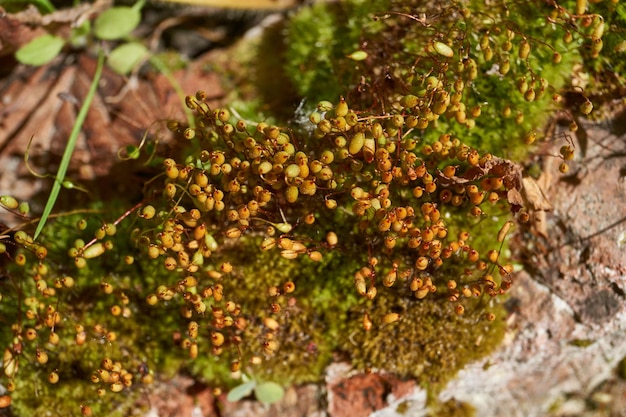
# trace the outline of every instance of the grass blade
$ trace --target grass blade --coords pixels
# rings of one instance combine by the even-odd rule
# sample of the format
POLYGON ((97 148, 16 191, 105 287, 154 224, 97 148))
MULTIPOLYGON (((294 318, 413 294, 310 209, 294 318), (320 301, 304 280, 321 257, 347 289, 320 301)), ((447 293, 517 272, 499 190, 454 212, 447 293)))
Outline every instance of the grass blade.
POLYGON ((96 70, 88 92, 78 114, 67 144, 48 199, 34 234, 34 239, 37 239, 43 228, 53 208, 56 201, 66 174, 76 143, 87 114, 97 90, 98 85, 101 77, 105 57, 104 52, 100 49, 96 70))

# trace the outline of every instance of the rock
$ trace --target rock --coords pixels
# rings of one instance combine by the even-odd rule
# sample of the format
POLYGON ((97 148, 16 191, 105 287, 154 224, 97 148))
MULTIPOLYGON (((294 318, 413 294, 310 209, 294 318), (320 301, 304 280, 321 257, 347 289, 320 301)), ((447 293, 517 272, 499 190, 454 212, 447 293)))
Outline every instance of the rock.
POLYGON ((426 401, 426 394, 424 390, 418 389, 415 381, 409 380, 402 380, 391 374, 385 373, 374 373, 368 374, 352 373, 350 365, 345 363, 336 363, 329 366, 326 374, 328 413, 331 417, 363 417, 372 415, 390 417, 398 414, 396 410, 401 409, 403 415, 419 416, 414 413, 424 409, 426 401), (405 413, 411 410, 410 414, 405 413))

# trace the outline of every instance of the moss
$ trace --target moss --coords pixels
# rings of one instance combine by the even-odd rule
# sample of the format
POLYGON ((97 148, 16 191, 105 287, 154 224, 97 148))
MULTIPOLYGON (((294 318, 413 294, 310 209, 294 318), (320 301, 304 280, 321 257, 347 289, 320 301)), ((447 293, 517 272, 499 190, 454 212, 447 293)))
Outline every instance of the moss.
MULTIPOLYGON (((230 279, 223 281, 225 293, 232 294, 232 300, 241 306, 249 323, 243 336, 247 342, 238 347, 238 351, 219 359, 210 355, 196 360, 189 364, 192 373, 211 383, 222 383, 231 380, 229 367, 232 361, 240 361, 242 370, 260 380, 273 380, 285 385, 320 381, 336 347, 336 337, 344 321, 348 307, 357 302, 350 285, 340 279, 326 280, 330 273, 338 277, 349 277, 355 265, 343 262, 340 256, 331 254, 318 264, 306 258, 295 261, 286 260, 270 252, 258 251, 259 239, 241 240, 236 250, 230 251, 224 256, 238 266, 230 279), (271 332, 262 325, 265 318, 271 318, 277 321, 279 328, 277 332, 271 332), (278 349, 270 352, 263 347, 270 333, 272 340, 278 342, 278 349), (295 292, 286 294, 282 289, 287 282, 295 283, 295 292), (263 358, 261 365, 251 365, 248 360, 255 356, 263 358), (279 288, 283 294, 276 296, 267 295, 271 287, 279 288), (272 305, 281 307, 279 312, 272 312, 272 305), (252 257, 256 260, 253 264, 247 261, 252 257)), ((229 385, 235 384, 234 379, 229 385)))
POLYGON ((498 346, 504 334, 505 327, 503 307, 498 303, 480 299, 474 300, 462 316, 455 315, 453 304, 444 299, 432 300, 427 302, 403 297, 398 294, 393 295, 386 292, 374 300, 371 304, 352 310, 349 328, 339 342, 340 348, 349 353, 355 366, 359 369, 371 368, 388 370, 397 374, 416 378, 422 386, 427 387, 432 392, 437 392, 441 388, 466 364, 485 356, 498 346), (487 323, 483 317, 485 303, 499 318, 495 323, 487 323), (368 332, 363 328, 362 321, 363 312, 367 312, 375 325, 368 332), (384 325, 385 317, 390 311, 400 315, 399 321, 384 325))
POLYGON ((374 37, 384 25, 371 19, 375 14, 384 12, 390 6, 388 1, 371 2, 359 0, 325 5, 320 3, 303 9, 288 22, 287 29, 287 42, 288 48, 285 55, 288 63, 285 70, 300 95, 315 103, 321 100, 345 95, 356 86, 358 79, 354 76, 363 71, 364 65, 354 61, 347 60, 346 56, 358 50, 364 33, 374 37))
POLYGON ((139 392, 132 392, 125 395, 119 395, 109 392, 102 398, 98 398, 95 391, 95 387, 85 384, 84 380, 86 376, 79 373, 62 374, 60 382, 54 386, 46 382, 48 373, 34 372, 29 378, 21 379, 15 391, 12 395, 13 401, 12 411, 18 416, 41 416, 60 417, 72 415, 80 415, 81 405, 88 405, 96 415, 105 415, 113 417, 124 417, 130 415, 131 411, 137 411, 134 404, 140 394, 139 392))
MULTIPOLYGON (((533 52, 532 59, 527 62, 511 57, 509 74, 505 78, 497 71, 498 63, 486 62, 480 55, 476 56, 480 76, 472 81, 472 93, 464 101, 466 109, 480 107, 481 115, 475 118, 475 125, 469 129, 452 118, 441 119, 429 133, 431 138, 436 138, 443 133, 451 133, 462 138, 466 144, 485 152, 518 161, 523 160, 529 151, 529 147, 525 140, 527 134, 534 133, 541 139, 543 127, 552 113, 558 106, 553 101, 553 95, 568 84, 570 75, 562 68, 571 68, 582 59, 578 54, 566 52, 566 47, 560 39, 564 30, 548 28, 537 10, 531 9, 534 13, 518 13, 522 18, 542 23, 530 26, 534 29, 543 26, 544 30, 528 34, 537 37, 562 53, 563 59, 558 65, 552 62, 553 50, 540 44, 534 46, 537 50, 533 52), (530 103, 518 90, 517 80, 526 78, 535 89, 539 89, 539 78, 546 80, 549 87, 530 103), (523 118, 521 122, 516 122, 516 116, 522 114, 523 118), (504 112, 510 108, 510 116, 504 112), (531 74, 529 68, 537 72, 531 74)), ((504 36, 495 39, 501 45, 504 36)))
POLYGON ((409 409, 410 405, 410 402, 408 401, 404 401, 397 406, 395 411, 396 413, 401 415, 405 415, 409 409))
POLYGON ((445 417, 472 417, 476 415, 476 410, 470 404, 451 399, 443 403, 439 403, 429 409, 429 417, 445 417))
MULTIPOLYGON (((252 109, 249 104, 251 100, 242 100, 242 105, 237 106, 238 109, 242 108, 242 117, 247 113, 251 119, 256 119, 260 115, 272 116, 283 122, 292 119, 295 110, 299 104, 301 98, 293 85, 284 81, 289 79, 285 72, 288 66, 284 62, 288 62, 285 53, 287 41, 284 36, 285 28, 285 21, 280 21, 265 29, 262 37, 254 44, 255 48, 250 48, 250 54, 242 59, 244 66, 250 69, 251 82, 250 89, 250 95, 255 98, 252 109)), ((275 121, 265 119, 269 123, 274 123, 275 121)))
POLYGON ((594 102, 606 103, 615 98, 619 98, 626 81, 624 75, 626 67, 624 59, 626 55, 626 6, 621 2, 599 2, 589 4, 587 12, 592 20, 590 25, 578 24, 573 29, 579 34, 583 58, 582 63, 584 70, 589 76, 588 80, 590 85, 586 86, 586 90, 593 94, 594 102), (594 55, 594 32, 601 23, 604 29, 600 38, 602 42, 602 49, 594 55))
MULTIPOLYGON (((554 105, 551 97, 570 81, 571 68, 582 59, 580 52, 587 32, 574 33, 574 43, 566 45, 562 40, 569 27, 567 21, 555 18, 551 24, 545 17, 556 9, 539 2, 509 4, 493 3, 486 12, 483 1, 471 1, 462 5, 427 5, 404 1, 376 2, 375 9, 370 2, 355 0, 332 5, 320 4, 303 9, 287 24, 286 63, 279 66, 288 76, 300 95, 310 100, 309 107, 321 99, 330 99, 342 95, 367 107, 380 106, 384 111, 395 96, 410 93, 420 96, 425 89, 427 77, 434 76, 449 86, 457 79, 463 79, 472 90, 465 91, 463 102, 468 111, 478 105, 482 111, 481 117, 468 117, 476 122, 471 128, 455 120, 454 114, 442 116, 426 133, 435 139, 439 134, 450 132, 463 137, 464 142, 483 151, 520 160, 528 151, 523 139, 532 132, 541 134, 541 129, 554 105), (425 45, 453 34, 457 39, 448 41, 456 48, 461 44, 460 57, 466 67, 461 71, 468 71, 467 60, 472 59, 478 74, 467 79, 467 74, 459 74, 456 54, 447 67, 441 68, 438 58, 425 51, 425 45), (517 90, 516 81, 525 77, 537 93, 537 98, 530 102, 517 90), (530 40, 532 51, 528 60, 518 59, 517 52, 522 38, 530 40), (360 48, 368 54, 364 63, 351 61, 346 56, 360 48), (495 58, 486 59, 479 43, 486 35, 495 58), (511 50, 503 49, 509 28, 514 35, 511 50), (511 70, 504 76, 499 71, 506 60, 511 70), (429 18, 423 23, 410 16, 419 16, 421 12, 429 18), (562 56, 560 64, 552 63, 555 51, 562 56), (503 109, 511 108, 512 116, 503 116, 503 109), (523 121, 513 122, 517 114, 523 114, 523 121), (545 91, 539 84, 540 79, 547 81, 545 91), (464 10, 470 11, 466 17, 461 16, 464 10)), ((597 10, 614 20, 620 11, 597 10)), ((278 88, 271 91, 280 96, 283 90, 278 88)), ((573 6, 567 2, 563 5, 571 10, 573 6)))
MULTIPOLYGON (((422 339, 429 333, 442 341, 424 342, 423 351, 429 361, 439 343, 448 346, 439 324, 453 313, 453 304, 430 296, 428 302, 409 302, 408 280, 417 254, 431 265, 423 267, 428 291, 446 291, 440 273, 449 273, 447 266, 440 269, 436 262, 464 264, 471 272, 477 268, 459 252, 443 258, 437 247, 459 239, 446 233, 445 220, 432 218, 423 207, 435 208, 436 194, 413 195, 413 186, 427 186, 426 171, 412 177, 411 170, 434 167, 451 156, 403 151, 396 172, 384 184, 374 179, 393 167, 380 168, 377 161, 364 159, 363 152, 353 150, 350 158, 339 158, 344 145, 334 142, 334 134, 313 140, 301 132, 270 138, 273 128, 244 130, 237 137, 223 130, 231 123, 226 111, 220 109, 211 114, 199 112, 198 140, 179 164, 173 159, 164 160, 164 185, 154 184, 153 199, 118 218, 133 216, 118 224, 116 233, 102 233, 102 226, 114 220, 92 217, 80 231, 75 226, 83 217, 68 214, 49 226, 41 243, 49 246, 48 257, 39 262, 31 252, 37 248, 24 233, 26 267, 11 266, 11 272, 24 278, 19 285, 10 281, 15 299, 32 297, 25 307, 14 304, 17 316, 27 307, 34 311, 14 331, 15 338, 24 338, 24 327, 38 328, 44 337, 52 326, 62 340, 47 349, 50 359, 46 369, 58 369, 61 377, 85 381, 105 368, 108 359, 118 364, 116 373, 129 372, 139 387, 147 375, 139 369, 154 369, 166 374, 185 369, 213 384, 232 385, 231 372, 238 368, 261 379, 295 383, 319 380, 336 347, 347 348, 340 340, 353 334, 354 318, 366 309, 377 323, 387 314, 427 315, 425 333, 407 331, 409 340, 422 339), (260 172, 263 159, 250 153, 268 150, 263 158, 272 157, 293 142, 306 151, 289 157, 310 182, 314 161, 336 152, 338 161, 326 163, 335 179, 319 180, 319 190, 289 203, 286 187, 260 172), (378 278, 396 270, 401 275, 395 288, 377 290, 378 278), (438 232, 436 243, 433 235, 418 247, 410 248, 409 235, 416 237, 438 232), (202 204, 199 197, 208 193, 223 205, 219 210, 202 204), (210 162, 220 158, 230 172, 217 171, 210 162), (88 256, 85 247, 102 248, 111 242, 112 248, 88 256), (296 283, 293 295, 281 294, 285 282, 296 283), (277 247, 263 252, 258 246, 268 239, 277 247), (63 319, 58 325, 46 323, 57 312, 63 319), (391 215, 408 219, 391 228, 391 215), (361 210, 355 205, 363 202, 380 207, 361 210), (43 281, 56 288, 51 292, 40 288, 43 281), (245 146, 251 139, 264 146, 245 146), (67 275, 73 278, 74 285, 66 285, 67 275), (332 197, 337 207, 325 204, 332 197), (388 246, 389 237, 398 243, 388 246), (155 333, 153 323, 161 324, 155 333), (136 262, 125 262, 130 255, 136 262), (175 191, 167 195, 167 186, 175 191)), ((388 344, 380 351, 364 340, 363 351, 348 352, 359 366, 363 361, 376 362, 395 346, 388 344)), ((38 343, 23 343, 23 373, 38 369, 33 359, 38 343)), ((358 132, 345 132, 348 138, 378 129, 375 117, 364 119, 358 132)), ((66 405, 75 409, 88 400, 89 381, 74 403, 66 405)), ((387 159, 397 145, 393 141, 379 143, 387 159)), ((110 381, 95 381, 92 392, 114 388, 110 381)), ((454 371, 474 356, 455 358, 453 354, 445 360, 455 362, 454 371)), ((415 373, 394 364, 379 363, 405 375, 415 373)), ((427 377, 430 385, 450 377, 432 374, 427 377)), ((288 184, 292 179, 281 164, 279 173, 288 184)), ((464 302, 469 315, 477 302, 470 300, 464 302)), ((135 383, 121 390, 132 393, 137 389, 135 383)), ((394 326, 383 326, 387 339, 394 326)), ((24 409, 39 407, 25 400, 24 409)), ((383 132, 400 126, 385 125, 383 132)))
POLYGON ((626 357, 625 357, 618 363, 617 370, 617 374, 622 380, 626 380, 626 357))
POLYGON ((80 233, 75 227, 77 221, 86 218, 82 215, 65 215, 46 226, 42 239, 49 249, 48 259, 42 263, 48 272, 36 279, 44 280, 57 291, 51 296, 42 295, 35 287, 35 279, 41 269, 33 258, 26 267, 10 266, 7 271, 11 279, 2 283, 3 311, 22 316, 19 325, 13 332, 2 332, 2 346, 15 346, 10 339, 19 340, 21 351, 19 377, 15 379, 13 402, 17 415, 76 415, 82 404, 88 404, 94 412, 118 416, 127 415, 141 391, 135 388, 142 385, 142 377, 150 370, 158 370, 160 376, 171 375, 181 367, 181 359, 172 354, 172 331, 183 324, 170 311, 150 309, 145 302, 146 288, 154 285, 155 273, 163 275, 162 269, 154 269, 149 263, 126 265, 122 260, 127 254, 137 254, 129 245, 127 230, 123 227, 111 239, 119 252, 93 260, 84 268, 76 268, 67 254, 67 245, 82 234, 87 240, 102 223, 92 218, 92 226, 80 233), (108 384, 89 382, 92 375, 100 368, 104 358, 110 358, 133 375, 136 384, 120 395, 110 391, 108 384), (23 337, 23 329, 32 328, 37 330, 37 338, 31 341, 23 337), (36 350, 45 352, 49 360, 40 365, 36 359, 36 350), (120 316, 112 315, 111 308, 118 305, 129 309, 120 316), (52 371, 59 373, 59 382, 53 385, 48 382, 48 377, 52 371), (51 312, 61 319, 51 327, 46 324, 51 312), (70 276, 74 283, 71 287, 64 287, 62 282, 70 276), (51 333, 58 335, 58 341, 54 344, 49 341, 51 333), (111 287, 111 292, 107 294, 101 285, 105 282, 111 287), (85 331, 84 341, 78 343, 78 333, 85 331), (28 294, 27 304, 19 304, 19 299, 28 294), (153 322, 160 322, 160 331, 154 331, 153 322), (102 388, 105 396, 100 398, 96 392, 102 388), (31 319, 27 310, 33 311, 35 315, 31 319), (110 334, 114 334, 115 340, 109 340, 110 334))
MULTIPOLYGON (((431 295, 426 303, 408 300, 415 293, 438 291, 445 297, 459 298, 458 292, 448 292, 444 277, 457 276, 459 285, 469 285, 480 294, 497 295, 498 283, 490 284, 482 278, 485 273, 462 250, 470 251, 469 239, 448 234, 465 221, 461 214, 469 207, 450 208, 451 216, 445 216, 448 206, 435 204, 438 194, 431 191, 418 196, 413 190, 433 184, 436 166, 449 164, 453 154, 401 149, 397 168, 366 157, 360 147, 342 158, 346 145, 337 142, 333 131, 313 140, 308 132, 290 131, 290 136, 273 127, 233 130, 228 111, 220 109, 210 113, 199 110, 197 138, 178 164, 173 158, 164 160, 164 185, 153 183, 152 200, 124 223, 117 224, 117 233, 102 233, 105 222, 94 217, 76 231, 79 216, 65 216, 49 228, 43 242, 50 245, 50 261, 81 261, 85 245, 95 248, 111 243, 113 248, 87 257, 86 265, 67 266, 50 277, 59 292, 47 294, 37 287, 31 254, 27 290, 46 308, 45 298, 56 297, 56 309, 67 319, 57 329, 64 342, 49 351, 58 364, 72 363, 73 355, 84 358, 74 366, 83 378, 99 371, 108 357, 126 371, 145 367, 167 373, 184 369, 212 384, 231 386, 238 371, 286 384, 318 381, 336 348, 347 349, 341 340, 354 333, 354 317, 367 310, 376 323, 388 314, 428 315, 422 334, 408 332, 407 340, 424 339, 426 333, 443 340, 424 343, 423 352, 429 360, 438 344, 448 345, 441 332, 453 329, 439 325, 456 308, 467 309, 468 314, 478 307, 475 300, 459 300, 453 304, 431 295), (288 187, 264 174, 260 166, 281 151, 305 177, 294 179, 282 163, 272 169, 286 181, 310 181, 317 186, 294 201, 289 201, 288 187), (338 160, 325 163, 331 179, 314 178, 315 162, 331 156, 338 160), (398 284, 388 290, 379 280, 388 274, 399 274, 398 284), (65 289, 61 274, 74 277, 75 285, 65 289), (294 155, 282 149, 296 143, 302 151, 294 155), (426 262, 415 275, 413 269, 418 257, 426 262), (411 277, 425 283, 409 291, 411 277), (296 288, 292 294, 281 289, 288 281, 296 288), (458 245, 445 256, 441 252, 454 242, 458 245), (83 237, 68 248, 71 235, 83 237), (161 325, 156 335, 150 325, 156 321, 161 325), (85 330, 85 340, 79 344, 74 340, 85 330), (124 261, 129 255, 136 260, 132 264, 124 261), (375 179, 390 174, 385 181, 375 179)), ((378 129, 393 132, 403 126, 377 125, 377 117, 363 118, 359 129, 343 133, 351 142, 378 129)), ((365 361, 381 361, 373 353, 385 355, 393 345, 373 350, 366 340, 363 351, 348 352, 359 366, 365 361)), ((385 162, 398 145, 381 139, 379 157, 385 162)), ((456 370, 474 356, 455 358, 457 351, 445 360, 456 363, 448 371, 456 370)), ((377 363, 401 374, 418 374, 393 363, 377 363)), ((427 377, 430 385, 451 377, 434 374, 427 377)), ((455 155, 464 149, 461 144, 449 145, 455 155)), ((109 382, 96 382, 96 388, 109 389, 109 382)), ((28 325, 36 326, 42 319, 36 315, 28 325)), ((136 380, 145 377, 133 370, 136 380)))
MULTIPOLYGON (((3 382, 15 385, 14 402, 21 415, 42 415, 43 407, 63 402, 63 414, 75 414, 83 403, 104 414, 126 410, 143 385, 154 378, 184 371, 215 386, 233 387, 242 371, 256 379, 286 384, 319 381, 334 354, 342 351, 358 369, 381 368, 418 379, 432 396, 466 364, 486 356, 502 341, 505 325, 502 301, 510 283, 506 240, 497 233, 510 218, 509 191, 520 191, 520 177, 512 162, 494 159, 493 154, 519 159, 531 148, 522 139, 530 130, 538 130, 554 107, 551 94, 562 92, 591 35, 569 19, 565 9, 552 9, 543 2, 506 4, 497 1, 486 12, 482 1, 442 4, 394 0, 376 2, 352 1, 303 7, 285 23, 285 50, 278 50, 282 27, 269 32, 255 55, 239 49, 241 59, 252 64, 259 89, 242 91, 241 118, 228 109, 210 109, 204 92, 186 98, 187 106, 196 113, 196 129, 176 120, 167 122, 178 141, 159 158, 158 172, 146 183, 141 203, 105 201, 80 214, 61 215, 45 229, 41 242, 28 241, 29 225, 2 235, 7 266, 3 266, 0 341, 5 353, 3 382), (119 376, 132 372, 133 384, 115 396, 110 380, 93 378, 109 367, 119 376), (271 126, 272 121, 289 118, 301 95, 308 100, 306 114, 293 123, 271 126), (532 45, 528 60, 517 56, 523 38, 532 45), (521 77, 537 92, 535 97, 521 94, 521 77), (116 221, 117 233, 101 234, 102 225, 116 221), (572 44, 560 40, 570 27, 576 28, 572 44), (55 369, 61 380, 54 386, 46 380, 55 369), (551 64, 554 51, 562 53, 562 64, 551 64), (490 249, 502 252, 496 262, 487 258, 490 249), (282 73, 289 75, 293 86, 282 86, 282 73), (363 61, 346 57, 356 51, 362 52, 363 61), (52 330, 60 338, 56 344, 48 342, 52 330), (19 358, 20 370, 16 373, 11 361, 19 358), (511 119, 499 115, 509 105, 511 119), (499 71, 509 58, 510 72, 499 71), (36 360, 44 349, 49 361, 36 360), (503 47, 513 34, 512 50, 503 47), (525 118, 515 121, 518 110, 525 118)), ((472 410, 453 401, 433 406, 440 415, 467 415, 472 410)), ((620 66, 619 51, 594 62, 596 73, 620 66)), ((624 19, 623 9, 605 6, 611 29, 624 19)), ((607 32, 606 42, 616 46, 618 29, 607 32)), ((233 89, 245 89, 240 78, 233 76, 233 89)))

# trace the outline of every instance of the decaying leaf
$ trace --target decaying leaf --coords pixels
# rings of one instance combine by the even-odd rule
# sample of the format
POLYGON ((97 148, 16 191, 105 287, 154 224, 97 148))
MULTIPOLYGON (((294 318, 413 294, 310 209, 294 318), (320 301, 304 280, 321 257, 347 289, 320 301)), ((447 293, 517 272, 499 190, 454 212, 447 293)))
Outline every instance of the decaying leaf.
POLYGON ((502 178, 505 186, 509 188, 521 189, 522 170, 520 166, 512 161, 494 156, 489 160, 485 162, 484 166, 478 166, 469 168, 466 172, 459 176, 446 177, 442 172, 438 172, 438 184, 445 186, 449 186, 468 183, 479 179, 486 176, 496 176, 502 178))
POLYGON ((535 211, 549 211, 553 209, 551 204, 536 181, 530 177, 524 177, 522 180, 523 186, 521 190, 521 194, 527 207, 535 211))
MULTIPOLYGON (((86 53, 67 65, 59 66, 46 65, 41 67, 21 69, 19 73, 11 74, 0 81, 0 89, 3 93, 3 102, 0 106, 0 162, 6 167, 11 167, 0 172, 0 189, 16 189, 14 196, 20 200, 29 200, 46 184, 33 177, 24 164, 23 156, 33 137, 29 153, 29 162, 36 171, 42 173, 55 173, 80 106, 83 101, 94 73, 96 62, 86 53)), ((89 111, 69 168, 68 177, 77 183, 86 184, 106 175, 115 175, 114 164, 118 164, 117 155, 119 149, 130 145, 137 146, 148 129, 150 135, 156 135, 161 143, 166 143, 169 133, 164 125, 154 124, 155 120, 173 119, 184 120, 183 105, 165 76, 157 73, 150 73, 130 84, 109 68, 105 67, 102 81, 89 111)), ((178 71, 173 73, 184 91, 196 91, 205 88, 213 93, 211 97, 222 97, 217 74, 207 74, 203 68, 205 60, 200 59, 184 71, 178 71)), ((128 192, 129 187, 134 187, 134 181, 114 181, 120 188, 114 192, 128 192)), ((2 221, 9 222, 15 220, 8 217, 2 221)))

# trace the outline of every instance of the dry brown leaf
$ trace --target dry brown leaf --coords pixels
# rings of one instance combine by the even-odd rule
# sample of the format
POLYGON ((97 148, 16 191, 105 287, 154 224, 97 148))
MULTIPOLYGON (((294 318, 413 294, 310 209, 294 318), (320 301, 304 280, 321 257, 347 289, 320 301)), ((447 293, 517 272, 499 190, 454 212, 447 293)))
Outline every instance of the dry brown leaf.
POLYGON ((522 196, 522 195, 518 189, 512 188, 507 191, 507 200, 509 204, 515 207, 519 207, 520 208, 524 206, 524 200, 522 196))
POLYGON ((8 57, 13 54, 20 47, 36 37, 48 33, 42 28, 35 28, 25 24, 12 15, 8 14, 0 7, 0 57, 8 57))
POLYGON ((521 167, 512 161, 494 156, 485 162, 484 166, 479 166, 471 167, 460 176, 453 176, 449 178, 444 176, 442 172, 438 171, 438 180, 440 185, 447 186, 459 184, 463 184, 474 181, 486 176, 493 176, 502 177, 506 188, 521 188, 521 182, 522 172, 521 167))
POLYGON ((114 5, 112 0, 98 0, 93 3, 78 3, 75 7, 68 9, 57 10, 51 13, 42 15, 34 5, 30 4, 24 11, 12 15, 18 21, 29 25, 38 26, 44 26, 64 24, 70 24, 73 26, 79 26, 85 21, 114 5))
POLYGON ((529 177, 524 177, 522 180, 523 186, 521 190, 522 196, 525 202, 527 207, 535 211, 549 211, 553 209, 552 205, 548 200, 540 187, 537 182, 533 178, 529 177))
MULTIPOLYGON (((29 163, 38 173, 54 175, 81 106, 95 72, 96 60, 86 55, 75 57, 61 57, 51 64, 38 68, 16 67, 11 75, 0 80, 2 99, 0 103, 0 164, 5 168, 0 173, 0 187, 3 193, 10 193, 19 199, 29 200, 46 185, 32 176, 24 162, 24 154, 32 137, 32 145, 29 152, 29 163)), ((68 178, 80 184, 111 174, 112 167, 119 162, 116 155, 119 149, 129 144, 138 145, 147 129, 163 141, 170 136, 163 122, 168 119, 185 120, 182 103, 163 74, 152 72, 141 78, 131 78, 132 83, 105 67, 102 78, 81 132, 69 167, 68 178)), ((205 73, 206 61, 211 58, 203 57, 185 69, 173 74, 185 92, 191 94, 200 89, 210 91, 212 97, 223 97, 218 75, 205 73)), ((218 102, 212 101, 208 104, 215 107, 218 102)), ((121 184, 109 184, 115 188, 121 184)))

